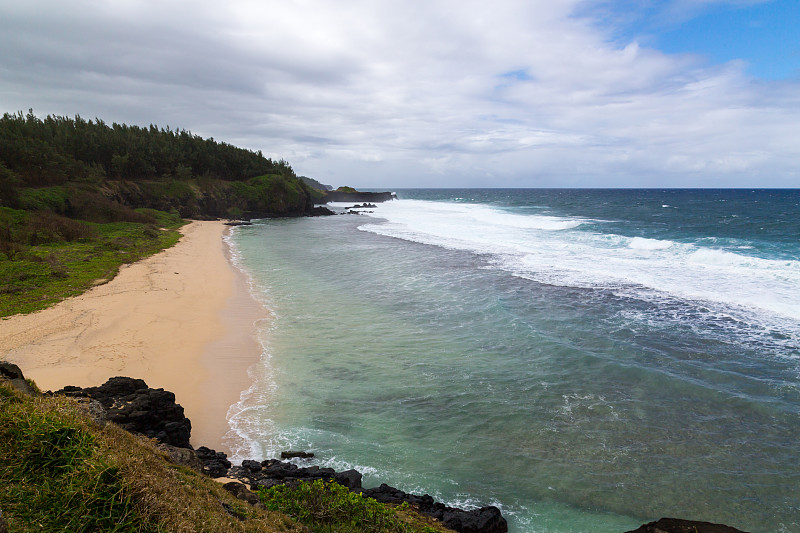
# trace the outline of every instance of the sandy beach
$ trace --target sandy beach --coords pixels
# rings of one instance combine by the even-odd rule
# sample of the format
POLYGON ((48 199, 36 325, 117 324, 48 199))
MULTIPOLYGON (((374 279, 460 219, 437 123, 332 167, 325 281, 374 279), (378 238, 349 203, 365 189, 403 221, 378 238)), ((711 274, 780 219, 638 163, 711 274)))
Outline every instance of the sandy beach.
POLYGON ((229 430, 226 418, 227 410, 250 384, 246 369, 259 360, 261 350, 256 340, 255 321, 266 319, 267 313, 248 293, 245 276, 229 262, 227 246, 223 239, 227 227, 220 222, 193 222, 182 229, 184 235, 177 245, 154 256, 123 268, 114 280, 45 310, 28 315, 19 315, 0 321, 0 358, 16 363, 43 390, 56 390, 68 385, 97 386, 114 376, 126 376, 144 379, 149 386, 173 391, 192 423, 192 443, 226 451, 221 438, 229 430))

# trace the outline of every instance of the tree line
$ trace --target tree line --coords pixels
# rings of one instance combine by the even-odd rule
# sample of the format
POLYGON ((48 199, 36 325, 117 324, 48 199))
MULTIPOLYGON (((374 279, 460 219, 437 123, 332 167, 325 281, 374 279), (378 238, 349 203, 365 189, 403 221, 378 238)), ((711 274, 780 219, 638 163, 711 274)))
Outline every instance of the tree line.
POLYGON ((71 181, 98 183, 107 179, 134 181, 168 179, 186 180, 199 177, 228 181, 238 181, 266 174, 295 176, 291 166, 284 160, 275 161, 265 156, 259 151, 251 151, 209 138, 205 139, 186 130, 180 129, 160 128, 152 124, 148 127, 113 123, 109 125, 100 119, 86 120, 80 117, 50 116, 40 120, 30 109, 26 115, 21 112, 4 114, 0 122, 0 178, 8 181, 14 179, 22 186, 35 187, 58 185, 71 181))

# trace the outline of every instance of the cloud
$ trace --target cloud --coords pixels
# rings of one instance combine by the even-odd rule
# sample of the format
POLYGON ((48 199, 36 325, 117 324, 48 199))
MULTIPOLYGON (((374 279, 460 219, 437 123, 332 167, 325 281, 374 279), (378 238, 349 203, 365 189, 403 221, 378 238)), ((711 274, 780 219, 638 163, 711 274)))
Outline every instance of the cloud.
POLYGON ((165 1, 52 3, 36 0, 0 7, 0 49, 12 51, 0 58, 0 107, 9 112, 33 108, 37 114, 77 114, 121 122, 179 127, 289 160, 297 171, 329 183, 362 186, 707 186, 794 185, 797 177, 799 100, 796 82, 761 82, 748 78, 739 62, 712 67, 689 55, 667 55, 637 42, 616 42, 614 25, 604 25, 581 1, 451 1, 410 2, 297 0, 271 4, 239 0, 226 3, 165 1))

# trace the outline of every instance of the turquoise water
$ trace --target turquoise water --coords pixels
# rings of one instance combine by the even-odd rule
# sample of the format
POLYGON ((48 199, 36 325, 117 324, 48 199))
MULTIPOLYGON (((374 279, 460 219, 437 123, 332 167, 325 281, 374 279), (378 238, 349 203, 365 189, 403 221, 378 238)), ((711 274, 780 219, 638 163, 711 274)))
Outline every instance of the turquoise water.
POLYGON ((263 364, 251 369, 254 385, 232 411, 230 443, 238 458, 268 458, 288 448, 315 451, 322 465, 364 471, 366 487, 385 482, 411 492, 427 493, 454 506, 497 505, 509 519, 511 531, 566 532, 619 532, 665 515, 715 521, 754 531, 800 531, 800 256, 800 191, 719 191, 409 190, 365 215, 265 221, 236 229, 231 239, 240 265, 251 277, 253 292, 273 314, 262 336, 263 364))

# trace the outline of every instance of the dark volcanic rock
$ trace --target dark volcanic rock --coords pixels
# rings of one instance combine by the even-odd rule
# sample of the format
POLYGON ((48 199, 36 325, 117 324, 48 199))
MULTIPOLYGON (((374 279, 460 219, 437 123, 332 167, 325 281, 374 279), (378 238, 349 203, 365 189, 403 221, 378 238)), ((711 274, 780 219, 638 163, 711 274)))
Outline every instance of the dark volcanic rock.
POLYGON ((214 478, 226 476, 232 464, 227 460, 227 454, 202 446, 195 451, 202 464, 203 472, 214 478))
POLYGON ((361 487, 362 474, 353 469, 337 473, 333 468, 322 468, 318 466, 300 467, 294 464, 277 460, 267 460, 260 463, 248 460, 243 462, 241 467, 232 467, 227 475, 245 481, 254 487, 269 487, 281 484, 291 484, 303 481, 313 481, 317 480, 334 481, 350 489, 357 489, 361 487))
POLYGON ((324 202, 366 202, 373 203, 389 201, 397 198, 393 192, 350 192, 340 191, 328 191, 324 198, 324 202))
POLYGON ((20 368, 16 365, 12 363, 4 361, 0 361, 0 380, 8 381, 12 387, 21 392, 28 395, 34 395, 37 393, 26 380, 20 368))
POLYGON ((323 206, 315 206, 308 211, 307 216, 329 216, 336 215, 336 213, 328 208, 323 206))
POLYGON ((724 525, 705 522, 687 520, 670 518, 661 518, 660 520, 643 525, 636 529, 625 533, 746 533, 738 529, 724 525))
POLYGON ((242 467, 253 472, 257 472, 261 471, 262 467, 261 463, 257 461, 250 460, 246 460, 242 462, 242 467))
POLYGON ((253 505, 259 505, 261 502, 258 496, 247 488, 244 484, 237 482, 230 482, 223 485, 224 489, 232 494, 237 498, 253 505))
POLYGON ((507 523, 498 508, 492 506, 488 506, 468 511, 456 508, 448 507, 441 503, 435 502, 432 497, 426 494, 422 496, 407 493, 382 483, 381 487, 359 491, 365 496, 373 498, 380 502, 398 504, 406 502, 415 507, 422 513, 433 517, 443 522, 445 526, 460 533, 504 533, 508 531, 507 523))
POLYGON ((285 451, 281 453, 281 459, 287 459, 296 458, 309 459, 314 457, 314 453, 301 451, 285 451))
POLYGON ((176 403, 174 393, 161 389, 150 389, 143 380, 124 377, 115 377, 98 387, 82 388, 69 386, 55 393, 75 397, 86 397, 99 401, 105 410, 108 420, 131 432, 141 434, 149 438, 154 438, 163 443, 182 448, 191 448, 189 443, 191 428, 190 420, 185 417, 182 406, 176 403))
POLYGON ((337 483, 350 489, 357 489, 361 488, 362 474, 354 469, 345 471, 334 474, 334 479, 337 483))
POLYGON ((373 498, 382 503, 398 504, 407 502, 420 512, 439 520, 447 527, 461 533, 507 533, 507 522, 496 507, 489 506, 467 511, 461 509, 449 507, 437 502, 428 494, 421 496, 407 493, 384 484, 377 488, 369 489, 361 489, 362 474, 354 469, 336 473, 332 468, 321 468, 317 466, 299 467, 294 464, 273 459, 262 461, 260 470, 255 468, 254 461, 244 461, 241 467, 232 467, 226 475, 246 482, 254 489, 261 487, 268 488, 278 485, 296 486, 300 481, 333 481, 365 496, 373 498))

